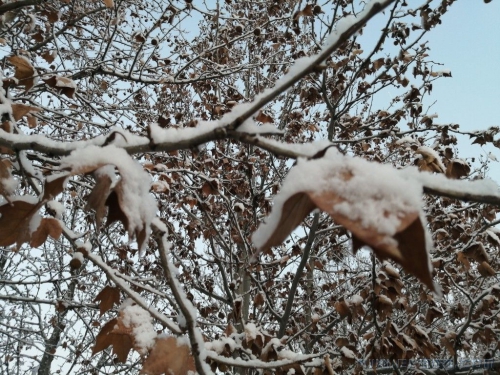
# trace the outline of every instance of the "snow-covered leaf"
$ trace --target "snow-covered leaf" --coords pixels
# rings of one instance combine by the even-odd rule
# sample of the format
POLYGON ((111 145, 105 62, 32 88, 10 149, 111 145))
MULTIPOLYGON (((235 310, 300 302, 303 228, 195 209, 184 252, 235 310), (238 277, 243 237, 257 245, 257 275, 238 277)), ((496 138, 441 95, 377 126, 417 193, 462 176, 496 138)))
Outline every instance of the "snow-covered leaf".
POLYGON ((175 337, 170 336, 168 337, 159 337, 156 341, 153 348, 147 358, 144 362, 143 367, 140 373, 150 375, 160 375, 164 374, 175 375, 188 375, 190 372, 195 373, 196 369, 193 357, 191 356, 189 346, 178 341, 175 337))
POLYGON ((297 166, 292 169, 285 180, 281 191, 276 198, 272 213, 253 235, 253 241, 259 251, 265 251, 280 244, 313 209, 318 208, 328 213, 334 221, 352 232, 354 251, 365 245, 369 245, 380 259, 391 259, 402 265, 405 270, 418 278, 430 288, 434 290, 428 253, 429 245, 420 209, 421 199, 421 187, 417 182, 406 179, 390 167, 368 162, 362 159, 347 157, 330 148, 323 157, 310 160, 300 160, 297 166))
POLYGON ((36 75, 36 71, 30 62, 26 57, 22 56, 11 56, 7 58, 10 63, 15 66, 15 73, 14 77, 18 79, 18 84, 25 87, 26 92, 30 90, 34 85, 36 80, 35 75, 36 75))

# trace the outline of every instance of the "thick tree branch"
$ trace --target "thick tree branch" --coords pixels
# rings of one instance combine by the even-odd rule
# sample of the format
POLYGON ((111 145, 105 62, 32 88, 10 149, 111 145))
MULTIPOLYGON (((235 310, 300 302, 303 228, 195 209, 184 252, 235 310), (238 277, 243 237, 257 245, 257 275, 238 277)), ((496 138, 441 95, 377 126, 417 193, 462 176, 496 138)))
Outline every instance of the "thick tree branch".
POLYGON ((0 5, 0 14, 10 11, 25 7, 36 5, 40 3, 40 1, 38 0, 22 0, 20 1, 13 1, 13 2, 0 5))

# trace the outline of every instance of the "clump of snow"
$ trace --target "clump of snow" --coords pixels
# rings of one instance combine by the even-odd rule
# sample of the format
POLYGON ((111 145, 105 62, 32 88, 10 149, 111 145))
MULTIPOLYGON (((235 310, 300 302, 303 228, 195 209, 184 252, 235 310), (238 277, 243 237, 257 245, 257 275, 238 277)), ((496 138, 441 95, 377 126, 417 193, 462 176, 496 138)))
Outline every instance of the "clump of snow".
POLYGON ((360 305, 365 300, 359 295, 355 295, 351 297, 349 301, 349 304, 356 305, 360 305))
POLYGON ((400 275, 399 271, 395 268, 388 262, 384 262, 383 268, 389 276, 392 276, 398 278, 400 277, 400 275))
POLYGON ((80 261, 80 262, 82 265, 84 261, 84 257, 83 253, 79 252, 74 252, 73 255, 72 259, 80 261))
POLYGON ((352 359, 356 359, 356 357, 355 353, 351 350, 344 346, 340 350, 341 354, 346 358, 352 359))
POLYGON ((238 346, 236 342, 233 338, 227 337, 222 337, 218 340, 216 340, 209 342, 205 342, 205 349, 211 351, 213 351, 219 354, 223 353, 225 350, 225 346, 227 345, 231 351, 235 350, 238 346))
POLYGON ((419 144, 419 142, 411 137, 410 136, 406 136, 396 141, 396 145, 397 143, 398 145, 407 143, 410 144, 419 144))
POLYGON ((277 129, 274 125, 267 123, 258 126, 254 120, 248 119, 241 125, 237 129, 238 132, 253 134, 282 134, 285 133, 281 130, 277 129))
POLYGON ((35 213, 30 220, 29 225, 29 233, 30 235, 36 231, 40 225, 41 223, 42 217, 37 213, 35 213))
POLYGON ((58 201, 52 200, 46 203, 47 209, 51 211, 54 215, 54 217, 58 219, 62 219, 62 215, 64 211, 64 205, 58 201))
POLYGON ((152 316, 145 310, 137 305, 128 305, 124 307, 122 306, 121 315, 123 325, 128 328, 132 328, 132 333, 135 345, 140 354, 145 354, 154 346, 157 334, 152 323, 152 316))
POLYGON ((255 324, 255 323, 250 322, 246 324, 245 325, 245 333, 247 337, 248 340, 256 339, 257 336, 261 334, 256 325, 255 324))
POLYGON ((7 178, 1 178, 0 181, 0 185, 5 193, 8 195, 13 195, 18 186, 18 181, 11 176, 7 178))
POLYGON ((113 187, 118 181, 114 165, 106 165, 102 167, 101 167, 94 171, 95 176, 98 177, 108 177, 111 181, 111 187, 113 187))
POLYGON ((75 246, 78 248, 82 248, 86 250, 87 252, 87 253, 91 251, 92 247, 91 243, 87 241, 88 242, 83 242, 78 240, 76 241, 75 242, 75 246))

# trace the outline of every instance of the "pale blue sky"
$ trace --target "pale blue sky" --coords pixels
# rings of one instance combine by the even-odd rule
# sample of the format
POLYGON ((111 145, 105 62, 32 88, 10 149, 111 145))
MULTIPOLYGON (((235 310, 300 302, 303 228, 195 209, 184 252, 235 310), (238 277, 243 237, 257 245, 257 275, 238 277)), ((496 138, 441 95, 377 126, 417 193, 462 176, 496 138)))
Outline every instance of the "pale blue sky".
MULTIPOLYGON (((443 66, 435 66, 433 70, 451 70, 452 78, 443 77, 434 81, 431 94, 425 96, 423 110, 439 116, 433 122, 437 124, 460 124, 461 130, 468 131, 483 130, 493 126, 500 126, 500 0, 494 0, 487 5, 482 0, 458 0, 449 7, 448 11, 442 18, 442 23, 431 30, 421 41, 428 41, 427 46, 431 48, 429 52, 429 59, 443 66), (432 104, 431 109, 426 107, 432 104)), ((458 157, 465 158, 471 163, 472 157, 485 159, 490 152, 500 161, 500 149, 490 146, 471 145, 472 141, 468 136, 460 136, 458 145, 459 151, 458 157)), ((387 14, 377 16, 369 22, 360 40, 362 45, 366 42, 375 46, 380 31, 385 25, 387 14)), ((382 107, 392 99, 395 94, 394 89, 390 88, 375 100, 382 107)), ((489 177, 500 183, 500 162, 491 161, 489 177)), ((409 6, 414 5, 415 0, 411 0, 409 6)), ((418 16, 416 20, 407 20, 411 22, 418 22, 418 16)), ((412 74, 408 74, 411 83, 412 74)), ((388 44, 387 49, 392 49, 388 44)))
MULTIPOLYGON (((443 63, 443 67, 451 70, 453 77, 437 80, 433 86, 431 98, 438 101, 429 112, 436 112, 439 116, 435 122, 440 124, 449 123, 459 123, 464 130, 478 130, 500 125, 500 1, 494 0, 487 5, 481 0, 462 0, 454 3, 443 17, 443 22, 430 33, 429 37, 430 55, 435 62, 443 63)), ((459 141, 460 157, 468 157, 482 155, 492 152, 500 161, 500 149, 492 147, 486 147, 482 148, 477 145, 472 146, 469 137, 462 137, 459 141)), ((500 183, 500 162, 491 162, 491 168, 490 177, 500 183)))
POLYGON ((466 0, 454 3, 447 14, 443 18, 443 23, 433 30, 428 42, 431 49, 431 57, 437 62, 443 63, 445 68, 452 70, 453 79, 438 80, 433 88, 432 96, 437 100, 436 111, 439 115, 439 123, 454 122, 464 125, 469 130, 483 129, 495 125, 500 125, 500 56, 500 2, 495 0, 486 5, 480 0, 466 0))

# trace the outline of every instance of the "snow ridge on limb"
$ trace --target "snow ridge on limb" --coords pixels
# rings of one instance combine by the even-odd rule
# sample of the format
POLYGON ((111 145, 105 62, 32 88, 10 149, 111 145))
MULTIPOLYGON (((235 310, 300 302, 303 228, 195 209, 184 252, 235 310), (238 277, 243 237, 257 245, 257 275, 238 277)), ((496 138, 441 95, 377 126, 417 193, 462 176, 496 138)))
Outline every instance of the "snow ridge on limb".
POLYGON ((382 259, 388 258, 397 262, 408 272, 415 276, 435 292, 439 289, 432 282, 429 252, 432 244, 425 228, 426 221, 421 210, 423 186, 418 180, 410 177, 390 166, 382 165, 359 158, 344 157, 337 149, 329 147, 322 157, 307 160, 301 159, 286 177, 280 192, 275 198, 273 210, 270 215, 254 234, 252 240, 258 250, 254 257, 263 251, 269 251, 272 246, 280 245, 295 228, 311 211, 318 208, 328 213, 334 221, 342 225, 352 233, 354 252, 365 245, 372 248, 377 256, 382 259))

